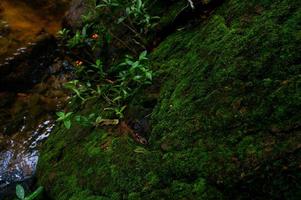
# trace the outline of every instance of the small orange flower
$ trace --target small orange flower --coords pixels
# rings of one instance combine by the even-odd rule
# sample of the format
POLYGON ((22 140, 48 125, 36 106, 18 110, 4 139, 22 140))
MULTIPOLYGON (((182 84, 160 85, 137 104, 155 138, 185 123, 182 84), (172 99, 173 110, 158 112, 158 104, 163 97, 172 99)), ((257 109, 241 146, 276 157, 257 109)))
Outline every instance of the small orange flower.
POLYGON ((84 63, 82 61, 78 60, 75 62, 76 66, 80 66, 84 63))
POLYGON ((92 39, 97 40, 99 37, 99 35, 95 33, 96 34, 92 34, 91 37, 92 39))

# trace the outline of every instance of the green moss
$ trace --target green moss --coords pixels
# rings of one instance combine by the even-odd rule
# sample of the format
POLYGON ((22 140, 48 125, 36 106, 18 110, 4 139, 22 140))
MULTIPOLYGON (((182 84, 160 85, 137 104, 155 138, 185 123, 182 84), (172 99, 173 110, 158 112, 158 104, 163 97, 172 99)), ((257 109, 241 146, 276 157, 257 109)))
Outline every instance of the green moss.
MULTIPOLYGON (((156 82, 161 83, 160 95, 152 112, 152 130, 148 133, 149 145, 144 147, 146 151, 137 151, 138 144, 128 135, 121 135, 117 130, 73 128, 69 131, 59 130, 51 136, 44 146, 39 164, 38 177, 40 185, 45 185, 52 199, 240 199, 297 199, 301 197, 300 190, 300 144, 301 138, 297 128, 300 126, 301 90, 300 86, 301 56, 298 50, 301 46, 300 30, 301 10, 301 2, 294 0, 270 1, 242 1, 230 0, 224 3, 208 20, 193 28, 187 28, 176 32, 163 41, 152 53, 152 64, 158 75, 156 82)), ((134 115, 142 104, 147 104, 147 98, 138 95, 130 104, 129 115, 134 115)), ((99 110, 100 102, 86 106, 85 111, 99 110)), ((149 113, 151 108, 143 105, 143 113, 149 113)))
POLYGON ((226 186, 236 185, 235 180, 239 180, 246 172, 251 173, 257 167, 265 164, 266 160, 272 161, 281 152, 287 152, 296 147, 298 139, 295 144, 289 143, 290 137, 296 137, 297 131, 289 131, 289 135, 285 131, 297 125, 300 115, 295 109, 300 108, 299 99, 300 90, 298 86, 292 89, 290 85, 296 85, 299 79, 300 68, 295 65, 300 57, 295 49, 301 45, 295 34, 300 27, 297 22, 300 18, 300 5, 296 5, 287 10, 290 1, 275 2, 271 5, 251 2, 246 4, 230 1, 227 8, 222 6, 217 14, 205 23, 202 29, 197 28, 188 32, 179 32, 168 38, 153 55, 153 59, 158 62, 157 66, 161 65, 161 69, 168 67, 170 76, 163 86, 161 99, 153 116, 154 125, 152 137, 153 141, 159 141, 171 150, 181 150, 169 156, 167 160, 174 166, 175 174, 182 172, 184 176, 190 174, 184 169, 194 169, 196 173, 201 173, 203 177, 212 178, 226 186), (183 155, 187 148, 200 149, 191 145, 199 138, 206 142, 201 151, 208 155, 196 160, 201 164, 195 167, 190 159, 198 157, 190 152, 183 155), (285 12, 286 20, 279 21, 285 12), (281 146, 285 146, 280 152, 276 149, 281 146), (281 136, 287 138, 281 141, 277 139, 281 136), (231 18, 227 15, 221 13, 231 13, 231 18), (274 135, 272 131, 277 131, 279 135, 274 135), (208 162, 201 159, 208 157, 208 162), (258 13, 250 10, 256 8, 258 13), (274 141, 273 145, 269 144, 270 140, 274 141), (171 53, 167 57, 165 52, 171 53))

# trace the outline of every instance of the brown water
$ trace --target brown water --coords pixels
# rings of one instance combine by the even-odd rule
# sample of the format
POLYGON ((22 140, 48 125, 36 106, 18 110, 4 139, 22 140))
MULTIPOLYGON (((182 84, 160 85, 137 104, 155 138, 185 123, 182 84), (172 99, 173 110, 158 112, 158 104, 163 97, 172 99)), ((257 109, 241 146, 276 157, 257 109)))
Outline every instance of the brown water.
POLYGON ((29 42, 33 42, 37 36, 45 32, 49 33, 54 34, 60 29, 60 20, 62 17, 63 13, 59 14, 55 16, 44 14, 44 10, 35 9, 22 1, 2 0, 0 2, 0 60, 10 55, 14 52, 20 47, 23 46, 29 42))
MULTIPOLYGON (((33 88, 22 91, 14 92, 0 92, 0 199, 3 191, 2 188, 12 183, 25 180, 34 174, 38 158, 38 150, 41 142, 45 140, 51 132, 55 126, 54 113, 63 109, 66 101, 69 97, 62 85, 69 80, 71 73, 67 73, 69 66, 68 62, 59 56, 51 63, 47 63, 49 66, 43 75, 42 82, 36 84, 33 88)), ((60 27, 60 23, 62 15, 51 16, 47 15, 45 16, 38 10, 32 8, 26 4, 18 1, 4 0, 0 0, 0 59, 9 56, 21 46, 25 46, 29 42, 34 42, 37 37, 45 32, 55 34, 60 27)))

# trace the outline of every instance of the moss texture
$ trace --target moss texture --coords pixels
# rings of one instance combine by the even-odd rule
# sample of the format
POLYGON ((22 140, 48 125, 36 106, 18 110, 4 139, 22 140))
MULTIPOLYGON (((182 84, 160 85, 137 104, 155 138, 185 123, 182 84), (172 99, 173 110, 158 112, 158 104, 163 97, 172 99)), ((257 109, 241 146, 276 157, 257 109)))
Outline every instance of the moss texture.
MULTIPOLYGON (((152 53, 153 69, 158 73, 156 82, 160 83, 160 94, 152 114, 152 123, 151 130, 148 134, 149 146, 141 146, 126 134, 120 134, 116 129, 86 129, 75 126, 69 131, 58 128, 50 137, 41 153, 37 176, 40 184, 45 186, 51 198, 60 200, 107 199, 294 199, 301 199, 301 136, 300 132, 301 120, 301 79, 300 75, 301 67, 301 2, 297 0, 284 0, 246 1, 228 0, 221 6, 204 22, 196 26, 187 26, 166 38, 152 53)), ((99 102, 80 109, 82 113, 98 110, 99 102)))

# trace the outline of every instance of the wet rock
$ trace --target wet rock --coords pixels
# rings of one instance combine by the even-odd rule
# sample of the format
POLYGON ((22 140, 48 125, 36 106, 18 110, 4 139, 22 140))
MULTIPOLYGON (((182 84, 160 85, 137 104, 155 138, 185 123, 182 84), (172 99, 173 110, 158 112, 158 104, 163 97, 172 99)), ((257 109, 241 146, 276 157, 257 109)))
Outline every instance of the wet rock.
POLYGON ((82 25, 82 15, 87 11, 88 5, 87 1, 83 0, 73 0, 71 3, 71 5, 64 18, 62 23, 63 27, 75 30, 79 29, 82 25))

